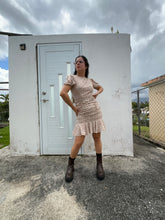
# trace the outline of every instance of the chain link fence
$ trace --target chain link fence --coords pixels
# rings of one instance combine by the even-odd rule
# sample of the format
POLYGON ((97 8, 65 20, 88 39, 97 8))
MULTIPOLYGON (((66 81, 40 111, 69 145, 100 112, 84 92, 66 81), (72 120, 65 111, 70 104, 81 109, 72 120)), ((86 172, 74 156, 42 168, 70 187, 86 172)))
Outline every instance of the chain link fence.
POLYGON ((133 129, 133 133, 148 138, 153 141, 161 145, 165 146, 165 93, 165 83, 161 83, 159 84, 153 85, 148 88, 143 88, 136 91, 132 92, 132 113, 133 129))
POLYGON ((142 89, 132 92, 132 114, 133 128, 133 132, 136 134, 141 135, 145 137, 150 137, 149 130, 150 121, 149 114, 149 89, 147 88, 143 88, 145 89, 142 89))

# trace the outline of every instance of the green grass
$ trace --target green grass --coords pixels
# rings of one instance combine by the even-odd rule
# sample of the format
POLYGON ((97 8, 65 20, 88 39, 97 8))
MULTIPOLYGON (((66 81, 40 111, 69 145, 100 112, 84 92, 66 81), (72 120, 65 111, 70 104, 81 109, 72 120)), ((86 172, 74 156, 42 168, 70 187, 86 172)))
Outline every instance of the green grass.
POLYGON ((10 144, 9 135, 9 126, 2 128, 0 128, 0 149, 4 147, 9 145, 10 144))
MULTIPOLYGON (((143 126, 139 127, 141 128, 141 135, 149 138, 149 127, 143 126)), ((138 126, 137 125, 133 125, 133 131, 134 133, 138 133, 138 126)))

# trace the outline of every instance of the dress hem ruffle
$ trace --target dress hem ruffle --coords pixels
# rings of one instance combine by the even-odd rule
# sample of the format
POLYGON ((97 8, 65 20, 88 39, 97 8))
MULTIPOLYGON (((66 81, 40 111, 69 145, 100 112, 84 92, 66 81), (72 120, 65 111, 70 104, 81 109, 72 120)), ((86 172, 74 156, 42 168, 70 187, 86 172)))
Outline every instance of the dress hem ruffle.
POLYGON ((98 133, 104 130, 105 130, 105 128, 104 121, 101 119, 97 119, 99 120, 92 121, 81 123, 76 123, 76 124, 73 130, 73 136, 80 136, 85 135, 85 136, 92 133, 98 133))

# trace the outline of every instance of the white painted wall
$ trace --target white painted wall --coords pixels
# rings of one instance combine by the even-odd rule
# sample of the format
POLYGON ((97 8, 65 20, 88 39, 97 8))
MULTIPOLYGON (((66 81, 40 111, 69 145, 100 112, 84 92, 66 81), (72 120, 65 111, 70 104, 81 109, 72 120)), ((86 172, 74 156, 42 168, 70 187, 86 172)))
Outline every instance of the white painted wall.
MULTIPOLYGON (((72 35, 60 35, 38 36, 15 36, 9 37, 9 71, 10 93, 10 144, 15 154, 40 154, 39 118, 38 99, 37 63, 36 46, 39 43, 78 42, 82 42, 82 54, 88 58, 90 65, 90 73, 89 78, 92 78, 103 86, 104 92, 99 95, 97 99, 101 107, 106 128, 106 131, 102 132, 103 155, 126 155, 133 156, 132 121, 131 96, 131 83, 130 60, 130 36, 127 34, 74 34, 72 35), (19 49, 19 44, 25 43, 27 48, 24 52, 19 49)), ((84 154, 95 154, 94 149, 94 144, 90 134, 88 135, 83 146, 83 150, 84 154)))

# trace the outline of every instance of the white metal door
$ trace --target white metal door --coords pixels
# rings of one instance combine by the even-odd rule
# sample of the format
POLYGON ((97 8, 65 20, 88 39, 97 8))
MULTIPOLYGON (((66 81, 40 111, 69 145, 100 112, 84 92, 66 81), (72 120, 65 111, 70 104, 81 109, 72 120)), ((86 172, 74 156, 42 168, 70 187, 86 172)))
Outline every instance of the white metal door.
MULTIPOLYGON (((73 127, 75 123, 75 114, 72 110, 62 99, 59 94, 65 80, 66 80, 66 76, 74 72, 74 67, 73 63, 76 56, 80 54, 80 43, 65 43, 63 44, 48 44, 38 45, 38 64, 39 86, 39 97, 40 119, 40 130, 41 150, 41 154, 70 154, 71 148, 73 144, 74 140, 72 133, 73 127)), ((71 96, 71 92, 69 95, 71 96)))

